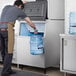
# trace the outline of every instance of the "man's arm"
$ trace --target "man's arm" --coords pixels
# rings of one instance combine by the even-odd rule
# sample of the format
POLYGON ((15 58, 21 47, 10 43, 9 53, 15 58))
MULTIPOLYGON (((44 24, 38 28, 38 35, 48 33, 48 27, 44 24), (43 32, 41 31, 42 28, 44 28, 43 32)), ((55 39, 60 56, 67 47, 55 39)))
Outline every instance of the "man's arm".
POLYGON ((37 30, 34 23, 31 21, 29 17, 26 17, 24 20, 33 28, 36 33, 37 31, 37 30))

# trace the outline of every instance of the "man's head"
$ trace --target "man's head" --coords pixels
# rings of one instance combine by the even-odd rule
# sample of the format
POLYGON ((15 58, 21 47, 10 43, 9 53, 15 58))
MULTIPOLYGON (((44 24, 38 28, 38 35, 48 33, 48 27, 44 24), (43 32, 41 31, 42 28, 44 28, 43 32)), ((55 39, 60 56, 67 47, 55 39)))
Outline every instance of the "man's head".
POLYGON ((14 3, 14 5, 18 7, 19 8, 23 9, 24 7, 24 5, 22 1, 20 0, 16 0, 14 3))

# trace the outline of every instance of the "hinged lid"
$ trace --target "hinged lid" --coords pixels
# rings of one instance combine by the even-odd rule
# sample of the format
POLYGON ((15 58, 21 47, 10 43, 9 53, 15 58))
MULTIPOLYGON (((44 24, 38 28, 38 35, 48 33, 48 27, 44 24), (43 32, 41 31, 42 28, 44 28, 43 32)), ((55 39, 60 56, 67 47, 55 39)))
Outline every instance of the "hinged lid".
POLYGON ((24 11, 28 17, 29 16, 32 20, 45 20, 46 19, 47 7, 47 2, 44 0, 42 1, 29 2, 25 4, 24 11))

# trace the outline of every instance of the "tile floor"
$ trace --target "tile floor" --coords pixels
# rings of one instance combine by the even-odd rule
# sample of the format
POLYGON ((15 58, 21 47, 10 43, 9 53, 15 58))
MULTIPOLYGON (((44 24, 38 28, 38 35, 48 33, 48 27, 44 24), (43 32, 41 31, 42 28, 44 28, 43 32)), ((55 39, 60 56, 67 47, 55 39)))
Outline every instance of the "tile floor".
MULTIPOLYGON (((13 65, 12 68, 15 69, 27 71, 30 71, 40 73, 45 73, 44 70, 44 69, 34 67, 26 66, 20 66, 18 69, 17 65, 13 65)), ((64 76, 64 73, 59 71, 61 70, 58 68, 53 68, 51 67, 46 69, 46 74, 48 74, 48 76, 64 76)), ((67 76, 76 76, 76 75, 71 74, 67 74, 67 76)), ((2 63, 1 65, 0 63, 0 67, 3 67, 2 63)))

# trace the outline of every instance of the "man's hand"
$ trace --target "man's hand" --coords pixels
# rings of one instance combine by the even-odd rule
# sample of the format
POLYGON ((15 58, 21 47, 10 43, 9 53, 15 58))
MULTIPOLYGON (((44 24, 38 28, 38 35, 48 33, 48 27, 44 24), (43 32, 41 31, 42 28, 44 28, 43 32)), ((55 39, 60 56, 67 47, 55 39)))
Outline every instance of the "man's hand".
POLYGON ((34 29, 34 34, 38 34, 38 30, 36 29, 35 24, 31 21, 29 17, 27 17, 24 19, 29 25, 30 26, 34 29))
POLYGON ((34 34, 38 34, 38 30, 36 28, 34 31, 34 34))

